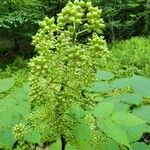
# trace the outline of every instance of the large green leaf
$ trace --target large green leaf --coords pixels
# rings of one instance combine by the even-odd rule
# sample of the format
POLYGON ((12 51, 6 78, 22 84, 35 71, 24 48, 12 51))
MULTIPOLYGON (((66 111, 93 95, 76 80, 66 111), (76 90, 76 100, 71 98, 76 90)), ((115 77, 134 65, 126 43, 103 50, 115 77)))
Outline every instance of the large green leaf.
POLYGON ((133 76, 131 80, 132 82, 131 81, 132 85, 132 86, 135 92, 145 97, 150 97, 150 79, 144 77, 138 76, 133 76))
POLYGON ((35 129, 34 129, 26 135, 25 140, 29 142, 40 144, 41 142, 41 138, 39 130, 35 129))
POLYGON ((107 137, 103 142, 102 140, 99 144, 98 142, 98 146, 96 146, 96 149, 91 149, 94 150, 118 150, 119 144, 115 141, 110 138, 107 137))
POLYGON ((114 74, 108 71, 97 71, 96 75, 96 79, 101 80, 109 80, 114 78, 115 77, 114 74))
POLYGON ((121 126, 115 123, 111 120, 109 119, 110 120, 106 119, 108 120, 99 120, 98 125, 99 127, 106 135, 114 140, 119 143, 127 146, 130 147, 126 132, 125 131, 121 126))
POLYGON ((17 89, 9 95, 0 101, 0 109, 1 107, 0 116, 1 120, 0 124, 0 128, 1 126, 5 126, 16 123, 20 120, 20 121, 25 119, 26 115, 28 115, 30 112, 30 107, 31 107, 30 105, 29 98, 27 94, 24 90, 23 88, 18 88, 20 89, 17 89))
POLYGON ((15 80, 12 78, 8 78, 0 80, 0 93, 3 92, 7 91, 8 90, 12 87, 13 87, 14 83, 15 85, 15 80))
POLYGON ((122 79, 117 79, 112 82, 111 84, 112 88, 117 89, 123 88, 127 87, 131 85, 131 82, 129 78, 120 78, 122 79))
POLYGON ((137 143, 133 143, 131 146, 133 150, 150 150, 150 146, 149 146, 144 143, 135 142, 137 143))
POLYGON ((52 145, 50 149, 51 150, 61 150, 62 144, 61 145, 61 140, 59 139, 53 144, 52 145))
POLYGON ((90 91, 95 92, 103 92, 103 93, 111 91, 112 89, 109 83, 103 82, 97 82, 93 84, 90 90, 90 91))
POLYGON ((144 98, 140 95, 135 93, 126 93, 121 95, 120 94, 119 99, 123 102, 129 104, 140 105, 142 103, 143 99, 144 98))
POLYGON ((90 145, 89 145, 91 137, 91 132, 90 127, 85 124, 81 123, 82 124, 79 124, 75 127, 73 128, 73 132, 76 139, 79 144, 81 150, 84 150, 86 146, 86 149, 89 149, 90 145))
POLYGON ((4 128, 0 129, 0 150, 1 148, 8 149, 12 149, 12 147, 16 140, 15 140, 13 135, 12 134, 12 130, 11 129, 13 128, 4 128))
POLYGON ((121 102, 117 103, 115 105, 114 111, 121 112, 128 112, 129 110, 129 105, 121 102))
POLYGON ((127 126, 123 128, 126 130, 128 138, 130 143, 136 142, 136 141, 140 140, 143 134, 143 133, 148 132, 149 132, 149 128, 147 127, 150 127, 146 124, 140 124, 142 125, 131 126, 127 126))
MULTIPOLYGON (((0 109, 1 107, 0 114, 0 130, 4 132, 0 132, 0 135, 1 141, 5 141, 8 143, 9 146, 11 146, 13 145, 13 141, 12 144, 10 144, 8 142, 11 142, 11 137, 10 135, 7 137, 8 133, 8 131, 6 130, 4 129, 8 129, 9 130, 11 127, 11 130, 12 130, 12 127, 19 122, 24 122, 26 121, 26 117, 30 112, 30 103, 28 95, 27 97, 27 92, 24 91, 24 85, 23 88, 16 89, 16 90, 6 97, 0 101, 0 109), (6 136, 8 139, 6 141, 6 136), (10 140, 9 138, 10 136, 10 140)), ((13 131, 10 131, 9 131, 11 133, 13 131)), ((6 142, 2 142, 4 143, 6 142)), ((8 148, 10 149, 12 148, 8 148)), ((4 148, 4 145, 3 146, 4 148)))
POLYGON ((106 119, 112 114, 114 107, 114 103, 112 102, 102 102, 104 103, 99 103, 97 107, 96 106, 93 112, 94 116, 100 119, 106 119))
POLYGON ((126 126, 133 126, 141 124, 144 124, 146 122, 140 118, 139 118, 136 116, 130 113, 120 112, 114 112, 111 117, 112 120, 118 124, 126 126))
POLYGON ((85 113, 85 112, 81 107, 77 106, 74 106, 70 108, 66 113, 67 115, 78 120, 79 119, 83 117, 84 117, 85 113))
POLYGON ((142 106, 138 108, 133 110, 133 113, 139 117, 145 120, 149 123, 150 123, 150 106, 142 106))
POLYGON ((69 143, 68 142, 65 148, 65 150, 79 150, 74 146, 73 146, 69 143))

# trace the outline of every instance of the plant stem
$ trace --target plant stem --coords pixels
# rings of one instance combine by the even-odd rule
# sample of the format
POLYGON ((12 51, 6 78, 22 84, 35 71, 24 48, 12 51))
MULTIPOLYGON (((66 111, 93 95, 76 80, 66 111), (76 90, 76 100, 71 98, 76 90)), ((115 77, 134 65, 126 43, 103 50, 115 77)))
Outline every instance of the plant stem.
POLYGON ((61 140, 62 146, 61 150, 65 150, 66 143, 67 143, 63 135, 61 135, 61 140))

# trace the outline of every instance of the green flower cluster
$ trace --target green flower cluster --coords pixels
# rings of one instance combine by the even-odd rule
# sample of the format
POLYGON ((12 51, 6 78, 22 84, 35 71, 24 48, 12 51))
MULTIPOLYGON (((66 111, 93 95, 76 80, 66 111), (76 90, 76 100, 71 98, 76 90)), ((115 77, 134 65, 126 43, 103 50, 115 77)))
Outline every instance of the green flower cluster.
POLYGON ((27 133, 27 129, 24 124, 20 123, 18 124, 16 124, 13 129, 13 135, 14 135, 16 139, 23 139, 27 133))
POLYGON ((107 45, 101 34, 99 34, 103 27, 103 22, 100 15, 101 11, 97 7, 93 7, 91 3, 77 0, 73 2, 69 2, 59 15, 56 21, 52 17, 50 20, 47 16, 42 23, 40 21, 40 28, 37 34, 33 38, 33 44, 35 48, 39 55, 35 57, 29 62, 30 71, 30 75, 29 79, 31 88, 30 96, 31 98, 32 104, 35 108, 37 106, 46 113, 45 118, 42 118, 42 122, 46 121, 48 126, 51 127, 52 134, 60 137, 62 134, 67 137, 66 133, 70 133, 70 129, 72 128, 73 124, 72 122, 77 122, 66 117, 65 112, 69 109, 74 105, 80 106, 84 109, 89 109, 94 103, 93 99, 86 94, 84 88, 90 85, 90 83, 94 81, 94 75, 96 71, 99 67, 99 59, 104 55, 108 55, 107 45), (77 37, 85 32, 90 32, 92 36, 90 36, 88 42, 85 44, 79 42, 77 37), (88 24, 87 26, 84 24, 88 24), (96 27, 94 26, 96 23, 96 27))

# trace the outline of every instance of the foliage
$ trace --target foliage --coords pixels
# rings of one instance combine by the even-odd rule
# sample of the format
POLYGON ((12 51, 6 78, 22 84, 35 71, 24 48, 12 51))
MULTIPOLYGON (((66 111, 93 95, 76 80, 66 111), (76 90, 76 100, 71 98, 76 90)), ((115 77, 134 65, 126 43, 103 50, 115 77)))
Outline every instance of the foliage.
MULTIPOLYGON (((16 89, 10 94, 6 96, 2 99, 0 99, 0 109, 1 107, 0 116, 1 120, 0 125, 0 148, 11 149, 16 140, 12 134, 12 130, 14 125, 20 122, 21 122, 25 123, 26 117, 30 112, 30 106, 29 97, 27 96, 28 90, 29 92, 29 87, 27 84, 23 84, 25 85, 21 88, 18 88, 16 89)), ((0 89, 6 89, 0 92, 6 92, 6 91, 13 87, 14 83, 14 81, 12 78, 9 78, 1 80, 0 85, 0 89), (7 90, 6 88, 7 86, 7 90)))
MULTIPOLYGON (((12 66, 7 68, 1 75, 0 86, 0 108, 1 106, 0 115, 1 120, 0 125, 0 148, 21 150, 32 149, 43 149, 43 146, 52 150, 85 150, 104 150, 145 149, 149 149, 149 142, 146 137, 149 136, 150 126, 149 113, 150 115, 150 79, 136 75, 126 78, 116 78, 115 74, 107 71, 99 70, 104 67, 108 70, 120 63, 118 57, 118 52, 108 53, 106 43, 102 36, 103 20, 100 18, 101 12, 97 7, 93 7, 90 2, 86 2, 76 0, 72 3, 70 1, 64 9, 58 15, 57 19, 45 17, 44 21, 39 23, 40 27, 37 33, 33 38, 33 44, 38 55, 29 62, 30 72, 29 80, 31 88, 27 82, 22 86, 22 82, 26 80, 26 75, 27 70, 22 70, 18 71, 15 65, 19 63, 19 69, 26 66, 22 61, 22 59, 18 59, 12 66), (88 36, 83 42, 80 38, 80 36, 85 34, 88 36), (21 73, 24 77, 20 78, 21 73), (28 93, 30 93, 30 100, 28 93), (13 75, 16 70, 15 76, 13 75), (9 77, 4 79, 5 76, 9 77)), ((142 54, 143 58, 135 57, 136 61, 131 59, 128 65, 129 66, 134 62, 132 67, 140 68, 135 62, 147 58, 144 54, 143 47, 137 46, 142 49, 137 55, 138 56, 142 54)), ((149 73, 148 70, 141 70, 135 74, 149 73)), ((126 74, 133 74, 132 70, 128 70, 126 74)), ((125 53, 123 59, 131 55, 125 53)), ((134 46, 133 50, 135 55, 137 53, 134 46)), ((136 39, 136 44, 141 40, 136 39)), ((119 52, 121 48, 116 48, 119 52)), ((117 69, 121 70, 121 65, 117 69)), ((122 72, 118 75, 122 77, 122 72)))
POLYGON ((41 8, 40 1, 36 0, 2 0, 0 3, 0 10, 1 8, 0 15, 0 28, 5 29, 7 30, 6 34, 10 34, 11 38, 12 37, 14 44, 15 45, 14 50, 17 51, 19 50, 19 42, 23 37, 23 39, 27 38, 31 38, 31 36, 35 31, 37 24, 37 22, 41 19, 44 14, 44 13, 41 8))
MULTIPOLYGON (((65 112, 65 116, 71 119, 75 119, 79 122, 77 124, 73 125, 72 132, 77 143, 71 141, 67 141, 66 150, 70 150, 85 149, 85 145, 89 150, 98 149, 100 146, 102 150, 106 150, 114 147, 114 150, 119 148, 119 143, 130 147, 130 142, 132 148, 136 149, 137 145, 146 149, 147 150, 148 146, 143 143, 137 143, 142 137, 143 133, 149 132, 149 113, 150 108, 149 105, 141 105, 144 103, 145 99, 150 97, 147 93, 150 89, 150 87, 147 87, 147 91, 141 93, 140 91, 143 91, 143 86, 149 85, 150 80, 146 78, 135 76, 131 78, 119 79, 115 79, 115 80, 107 78, 109 74, 112 75, 112 73, 104 71, 97 71, 96 77, 98 77, 97 83, 105 82, 109 84, 112 89, 109 91, 101 92, 101 89, 96 90, 95 93, 92 89, 92 96, 97 104, 89 111, 85 111, 80 107, 76 105, 65 112), (122 95, 130 92, 132 94, 136 93, 141 96, 146 95, 144 99, 143 97, 139 103, 139 99, 132 100, 132 95, 127 97, 126 101, 122 99, 122 95), (135 86, 141 84, 138 92, 135 86), (127 84, 122 84, 127 81, 128 80, 127 84), (144 84, 146 80, 147 85, 144 84), (124 109, 125 106, 128 109, 124 109), (137 116, 133 115, 136 114, 137 116), (140 118, 136 117, 139 116, 140 118), (116 142, 112 141, 115 140, 116 142)), ((41 137, 46 134, 37 130, 39 129, 41 131, 40 124, 36 124, 40 118, 39 119, 39 115, 43 117, 42 112, 28 114, 30 113, 30 103, 29 98, 27 94, 29 91, 29 85, 24 83, 24 86, 20 88, 16 89, 9 95, 3 99, 2 99, 0 103, 1 109, 0 115, 1 119, 0 128, 0 144, 1 148, 12 149, 13 146, 16 140, 23 141, 16 148, 27 149, 32 146, 32 143, 41 143, 41 137), (24 141, 28 142, 27 146, 24 141)), ((52 144, 50 150, 55 150, 61 149, 61 141, 58 139, 56 143, 52 144)), ((13 88, 11 82, 6 82, 8 80, 12 81, 14 79, 5 79, 1 82, 0 87, 3 87, 5 82, 5 87, 13 88)), ((45 125, 43 121, 41 125, 45 125)), ((90 86, 93 87, 93 84, 90 86)), ((91 90, 91 88, 87 90, 91 90)))
POLYGON ((131 39, 123 41, 116 42, 110 45, 110 53, 108 58, 101 59, 100 64, 101 62, 101 68, 106 69, 114 73, 119 77, 125 77, 134 75, 134 74, 142 76, 146 76, 149 77, 150 75, 150 65, 149 67, 150 61, 149 57, 150 55, 150 50, 149 52, 150 46, 150 38, 142 37, 132 37, 131 39))
POLYGON ((109 41, 113 41, 116 39, 122 38, 126 38, 137 35, 149 35, 150 33, 150 22, 149 24, 150 18, 150 5, 149 0, 108 0, 110 1, 104 0, 93 0, 94 4, 101 7, 103 10, 103 16, 104 20, 106 23, 106 30, 105 34, 107 38, 109 41))
MULTIPOLYGON (((103 92, 99 89, 92 94, 97 102, 97 105, 90 111, 84 113, 80 111, 76 111, 74 116, 79 116, 79 112, 82 117, 80 117, 80 124, 77 124, 73 129, 74 136, 77 141, 79 145, 76 148, 74 144, 67 143, 66 148, 67 150, 71 149, 75 149, 75 150, 79 149, 81 150, 86 148, 90 150, 97 149, 101 148, 102 150, 113 149, 115 150, 121 147, 118 143, 125 145, 131 148, 136 149, 137 147, 142 148, 148 150, 149 146, 145 144, 147 141, 145 141, 143 135, 145 132, 149 132, 149 123, 148 118, 150 107, 147 105, 140 106, 145 102, 143 97, 140 103, 136 104, 136 99, 132 102, 132 97, 127 96, 127 100, 131 99, 131 102, 122 101, 122 95, 129 92, 132 94, 136 93, 139 95, 144 96, 138 91, 136 91, 136 86, 142 79, 146 81, 148 86, 150 81, 148 78, 136 77, 139 80, 134 80, 134 75, 132 78, 128 78, 129 81, 124 87, 119 87, 123 83, 122 81, 127 79, 119 79, 111 80, 113 79, 102 80, 106 77, 107 79, 108 74, 112 75, 112 73, 104 71, 101 71, 101 76, 99 75, 100 71, 96 75, 102 78, 101 82, 105 82, 109 84, 112 88, 110 92, 103 92), (142 138, 145 143, 141 143, 136 141, 142 140, 142 138), (119 83, 117 88, 117 86, 114 87, 114 83, 119 83), (144 106, 148 110, 146 111, 142 110, 144 106), (114 139, 117 143, 116 143, 110 139, 114 139), (134 116, 135 112, 137 112, 136 115, 138 116, 134 116), (122 108, 127 107, 127 110, 122 108), (110 143, 111 147, 108 147, 110 143), (129 90, 124 90, 127 88, 129 90), (131 146, 129 145, 131 142, 131 146), (139 116, 140 118, 136 117, 139 116), (143 118, 144 120, 140 119, 143 118), (92 139, 92 144, 91 142, 92 139)), ((53 144, 50 150, 61 149, 61 141, 57 139, 57 142, 53 144)), ((140 85, 140 89, 142 92, 142 86, 146 86, 144 82, 140 85)), ((145 97, 150 98, 150 94, 145 97)), ((150 86, 147 90, 150 90, 150 86)))
MULTIPOLYGON (((75 146, 76 149, 85 149, 85 145, 89 149, 100 149, 99 141, 108 141, 110 138, 120 144, 131 148, 127 133, 122 126, 134 126, 141 125, 146 126, 147 122, 126 111, 120 114, 115 108, 116 104, 115 101, 107 102, 104 101, 100 102, 96 100, 100 98, 99 96, 93 97, 93 93, 103 95, 103 93, 108 94, 108 98, 112 99, 111 94, 115 94, 116 89, 112 87, 110 83, 102 81, 97 82, 89 89, 85 88, 94 80, 95 71, 100 67, 99 60, 107 54, 103 52, 107 52, 106 43, 100 35, 102 33, 101 29, 104 25, 102 19, 99 18, 100 10, 96 7, 92 7, 90 2, 85 3, 77 0, 74 3, 70 2, 67 5, 58 16, 55 24, 54 18, 49 19, 47 16, 43 22, 39 22, 41 27, 33 39, 33 43, 39 55, 32 59, 29 65, 31 70, 29 79, 31 88, 30 97, 31 95, 32 106, 34 110, 30 117, 31 126, 37 126, 42 134, 42 141, 51 141, 56 140, 58 141, 54 149, 58 149, 58 147, 65 147, 66 143, 75 146), (85 31, 90 33, 90 37, 87 41, 87 43, 82 43, 78 41, 78 35, 85 32, 85 31), (125 124, 122 125, 122 116, 124 119, 125 124), (101 140, 101 136, 105 136, 105 140, 101 140), (95 106, 93 110, 91 106, 95 106), (62 146, 59 140, 61 139, 62 146), (100 91, 102 87, 103 91, 100 91)), ((96 76, 101 80, 106 80, 111 79, 115 76, 111 73, 105 72, 99 72, 96 76)), ((134 80, 132 86, 135 86, 134 80)), ((120 98, 114 97, 116 99, 120 98)))

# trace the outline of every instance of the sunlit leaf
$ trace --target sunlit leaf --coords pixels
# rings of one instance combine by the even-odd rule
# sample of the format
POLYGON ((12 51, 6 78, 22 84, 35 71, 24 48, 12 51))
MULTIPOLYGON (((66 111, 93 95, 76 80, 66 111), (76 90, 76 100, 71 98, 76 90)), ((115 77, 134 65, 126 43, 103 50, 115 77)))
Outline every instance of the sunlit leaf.
POLYGON ((143 119, 149 123, 150 123, 150 106, 142 106, 138 108, 133 110, 133 113, 137 116, 143 119))
POLYGON ((0 80, 0 93, 3 92, 7 91, 8 90, 12 87, 13 87, 14 83, 15 85, 15 80, 11 78, 6 78, 8 79, 4 79, 0 80))
POLYGON ((115 112, 111 115, 111 119, 118 124, 126 126, 133 126, 141 124, 144 124, 146 122, 140 118, 139 118, 136 116, 130 113, 120 112, 115 112))
POLYGON ((104 92, 104 93, 112 90, 112 89, 109 83, 101 82, 97 82, 93 84, 90 90, 93 92, 104 92))
POLYGON ((138 76, 133 76, 131 82, 132 80, 132 86, 135 92, 145 97, 150 97, 150 79, 144 77, 138 76))
POLYGON ((133 104, 138 105, 142 103, 143 99, 144 98, 140 95, 135 93, 127 93, 120 95, 119 98, 122 102, 129 104, 133 104))
POLYGON ((29 142, 36 143, 40 144, 41 143, 41 139, 40 132, 36 129, 34 129, 30 132, 29 132, 25 138, 25 140, 29 142))
POLYGON ((127 126, 123 128, 126 130, 128 138, 130 143, 136 142, 136 141, 140 140, 143 134, 143 133, 148 132, 149 132, 149 129, 147 129, 148 125, 146 124, 139 124, 141 125, 131 126, 127 126))
POLYGON ((131 144, 132 149, 135 150, 150 150, 150 146, 149 146, 144 143, 134 142, 136 143, 131 144))
POLYGON ((118 89, 126 87, 129 87, 131 85, 130 80, 129 78, 120 78, 122 79, 118 79, 114 80, 111 84, 112 88, 116 88, 115 89, 117 88, 118 89))
POLYGON ((61 145, 62 147, 61 143, 60 139, 59 141, 58 139, 56 142, 52 144, 50 150, 61 150, 61 145))
POLYGON ((106 119, 112 114, 114 107, 114 103, 112 102, 102 102, 104 103, 99 103, 98 106, 96 106, 93 112, 94 116, 95 116, 100 119, 106 119))
POLYGON ((77 148, 69 143, 68 142, 65 148, 65 150, 79 150, 77 148))
POLYGON ((114 74, 108 71, 97 71, 96 75, 96 79, 101 80, 110 80, 114 78, 114 74))
POLYGON ((81 124, 77 125, 74 129, 73 127, 73 132, 75 137, 78 142, 81 149, 81 150, 86 147, 89 147, 89 144, 91 136, 91 132, 90 127, 84 124, 81 124))
POLYGON ((111 120, 99 120, 98 125, 100 128, 106 135, 114 140, 119 143, 127 146, 130 147, 129 144, 129 143, 126 132, 125 131, 121 126, 115 123, 111 120))
POLYGON ((12 149, 12 147, 16 140, 15 141, 13 134, 12 136, 12 132, 11 129, 7 128, 3 128, 1 129, 0 127, 0 150, 1 148, 8 149, 12 149))

